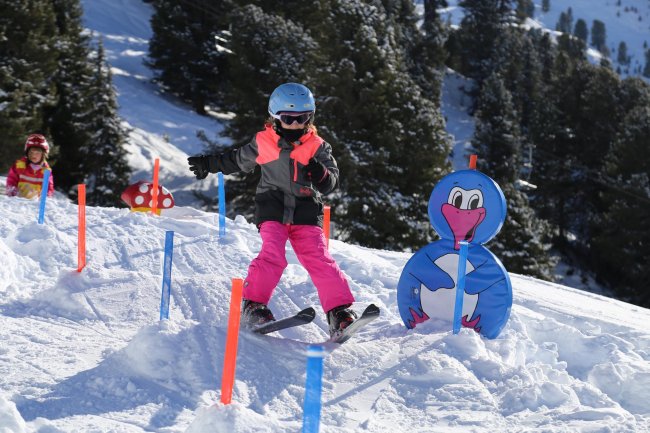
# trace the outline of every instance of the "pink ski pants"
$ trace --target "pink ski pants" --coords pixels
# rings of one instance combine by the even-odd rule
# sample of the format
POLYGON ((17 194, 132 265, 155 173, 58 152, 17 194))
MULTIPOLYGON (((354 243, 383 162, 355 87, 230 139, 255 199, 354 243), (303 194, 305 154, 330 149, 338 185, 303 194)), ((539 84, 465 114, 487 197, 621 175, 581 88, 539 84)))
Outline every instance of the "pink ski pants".
POLYGON ((252 301, 268 304, 274 290, 288 264, 285 255, 285 246, 288 238, 298 259, 308 272, 316 288, 324 312, 341 305, 354 303, 354 299, 347 281, 336 263, 328 251, 322 229, 318 226, 304 225, 288 225, 273 221, 266 221, 261 224, 260 231, 263 243, 260 253, 250 264, 244 286, 243 297, 252 301))

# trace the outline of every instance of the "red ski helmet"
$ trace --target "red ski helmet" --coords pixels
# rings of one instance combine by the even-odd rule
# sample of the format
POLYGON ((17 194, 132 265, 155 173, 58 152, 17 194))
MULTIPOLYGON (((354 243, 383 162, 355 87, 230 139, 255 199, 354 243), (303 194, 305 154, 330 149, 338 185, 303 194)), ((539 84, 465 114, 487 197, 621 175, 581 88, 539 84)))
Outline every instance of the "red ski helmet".
POLYGON ((36 147, 41 148, 47 155, 49 152, 49 145, 47 141, 43 135, 39 134, 32 134, 28 136, 26 141, 24 150, 26 155, 30 147, 36 147))

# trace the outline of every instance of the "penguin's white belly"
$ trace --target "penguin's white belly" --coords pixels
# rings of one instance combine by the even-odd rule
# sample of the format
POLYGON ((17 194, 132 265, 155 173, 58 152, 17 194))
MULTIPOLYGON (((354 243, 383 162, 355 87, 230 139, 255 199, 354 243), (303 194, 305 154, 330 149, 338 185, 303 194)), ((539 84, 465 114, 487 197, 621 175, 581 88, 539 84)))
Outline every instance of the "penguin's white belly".
MULTIPOLYGON (((447 254, 436 259, 434 263, 450 276, 454 283, 454 287, 450 289, 446 288, 439 288, 433 291, 421 285, 420 290, 420 298, 423 311, 432 319, 436 319, 453 322, 456 294, 458 266, 458 254, 447 254)), ((476 308, 478 301, 478 294, 473 295, 463 292, 463 298, 462 317, 467 316, 467 320, 470 320, 476 308)), ((468 260, 466 263, 466 275, 475 269, 468 260)))

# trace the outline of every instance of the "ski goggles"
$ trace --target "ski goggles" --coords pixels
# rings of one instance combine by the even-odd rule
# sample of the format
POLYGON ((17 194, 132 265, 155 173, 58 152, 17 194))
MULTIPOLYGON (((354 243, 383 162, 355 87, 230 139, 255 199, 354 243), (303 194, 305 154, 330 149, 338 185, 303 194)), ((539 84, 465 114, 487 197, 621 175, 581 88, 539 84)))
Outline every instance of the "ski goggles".
POLYGON ((296 122, 299 124, 304 124, 308 122, 311 118, 313 116, 313 112, 304 112, 300 113, 290 112, 279 113, 276 115, 272 115, 273 118, 278 119, 285 124, 290 125, 296 122))

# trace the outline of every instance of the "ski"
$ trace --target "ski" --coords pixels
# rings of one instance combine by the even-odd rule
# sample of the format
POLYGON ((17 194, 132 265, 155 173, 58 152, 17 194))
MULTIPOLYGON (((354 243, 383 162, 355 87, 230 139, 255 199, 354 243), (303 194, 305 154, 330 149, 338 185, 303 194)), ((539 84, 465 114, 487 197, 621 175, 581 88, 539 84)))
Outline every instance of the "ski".
POLYGON ((330 339, 325 342, 325 344, 333 343, 338 344, 342 344, 348 340, 362 328, 369 323, 379 317, 380 313, 380 309, 374 304, 370 304, 363 312, 359 318, 358 318, 343 330, 334 334, 330 339))
POLYGON ((273 332, 310 323, 314 320, 316 312, 313 307, 309 307, 295 314, 295 315, 278 320, 270 322, 251 328, 251 331, 258 334, 267 334, 273 332))

